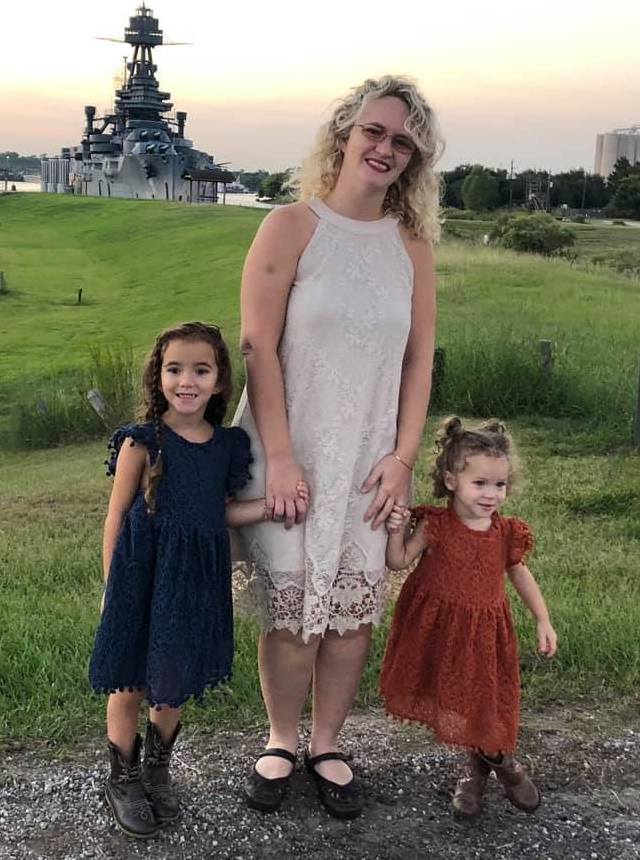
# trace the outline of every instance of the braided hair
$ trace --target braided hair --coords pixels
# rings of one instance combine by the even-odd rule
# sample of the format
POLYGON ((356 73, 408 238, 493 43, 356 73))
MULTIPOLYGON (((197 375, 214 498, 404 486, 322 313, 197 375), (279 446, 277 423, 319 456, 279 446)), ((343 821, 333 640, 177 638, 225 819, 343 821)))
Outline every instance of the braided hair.
POLYGON ((513 441, 504 424, 497 419, 490 419, 473 428, 466 428, 459 417, 453 415, 442 423, 436 437, 434 452, 435 460, 431 473, 433 481, 433 493, 436 498, 452 498, 453 493, 445 484, 446 473, 460 472, 465 468, 468 457, 481 454, 496 457, 505 457, 509 465, 507 491, 511 493, 518 468, 518 463, 513 441))
POLYGON ((162 416, 169 406, 162 391, 161 378, 163 360, 168 344, 175 340, 182 340, 207 343, 212 347, 218 372, 217 381, 217 391, 210 398, 205 408, 204 417, 212 426, 222 424, 231 395, 232 383, 231 363, 228 349, 217 326, 199 322, 190 322, 177 325, 164 330, 157 338, 144 366, 142 378, 142 402, 137 412, 137 419, 152 423, 155 431, 158 454, 150 469, 148 485, 145 491, 145 499, 148 511, 154 514, 157 489, 163 472, 162 446, 163 442, 163 427, 162 416))

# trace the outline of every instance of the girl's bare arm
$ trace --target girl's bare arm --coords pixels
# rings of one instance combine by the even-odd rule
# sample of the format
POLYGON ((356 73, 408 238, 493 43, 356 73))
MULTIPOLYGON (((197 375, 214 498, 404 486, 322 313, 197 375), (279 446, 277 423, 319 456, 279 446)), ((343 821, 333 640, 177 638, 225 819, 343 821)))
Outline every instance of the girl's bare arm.
POLYGON ((269 513, 267 510, 264 498, 258 499, 242 501, 233 500, 228 502, 226 506, 226 522, 229 527, 235 528, 254 524, 270 518, 269 513))
POLYGON ((424 532, 423 523, 419 521, 411 533, 408 518, 408 511, 398 514, 402 510, 399 506, 395 506, 387 522, 387 529, 389 533, 386 554, 386 563, 389 568, 395 570, 401 570, 409 566, 427 547, 427 542, 424 532), (400 527, 395 529, 396 524, 400 527))
POLYGON ((547 606, 539 586, 527 566, 521 563, 509 568, 507 572, 508 576, 519 596, 536 621, 537 625, 538 646, 540 651, 548 657, 553 656, 557 649, 557 636, 550 620, 547 606))
POLYGON ((136 443, 128 437, 123 443, 118 456, 116 470, 103 531, 103 576, 105 583, 108 578, 114 550, 125 516, 131 505, 136 493, 140 487, 147 463, 147 449, 143 445, 136 443))

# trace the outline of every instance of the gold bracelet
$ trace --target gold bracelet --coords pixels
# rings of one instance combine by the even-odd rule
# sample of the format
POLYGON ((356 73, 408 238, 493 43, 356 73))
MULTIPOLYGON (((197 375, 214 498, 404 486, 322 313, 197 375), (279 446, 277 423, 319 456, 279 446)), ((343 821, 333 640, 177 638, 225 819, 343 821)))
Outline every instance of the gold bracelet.
POLYGON ((397 454, 394 452, 392 452, 392 456, 399 462, 404 466, 411 472, 413 471, 413 467, 411 466, 405 461, 397 454))

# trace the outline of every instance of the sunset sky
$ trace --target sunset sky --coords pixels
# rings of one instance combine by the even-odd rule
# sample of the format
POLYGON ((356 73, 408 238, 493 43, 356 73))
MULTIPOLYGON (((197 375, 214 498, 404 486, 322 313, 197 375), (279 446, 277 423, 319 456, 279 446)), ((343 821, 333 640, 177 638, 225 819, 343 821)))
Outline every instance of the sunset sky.
MULTIPOLYGON (((193 42, 188 46, 158 48, 154 54, 161 89, 170 91, 175 108, 188 111, 187 134, 197 146, 236 168, 277 170, 298 164, 333 99, 368 77, 390 72, 415 76, 438 113, 447 144, 443 168, 466 162, 507 167, 513 158, 515 169, 593 167, 596 133, 640 123, 640 0, 617 0, 611 3, 570 0, 455 2, 434 4, 421 0, 324 0, 320 2, 236 0, 232 2, 189 0, 152 0, 151 5, 167 40, 193 42)), ((33 0, 28 4, 4 4, 0 20, 0 150, 52 154, 81 140, 84 104, 96 104, 99 113, 111 107, 115 77, 130 46, 94 40, 95 35, 120 37, 137 4, 134 0, 113 0, 107 3, 63 4, 33 0)))

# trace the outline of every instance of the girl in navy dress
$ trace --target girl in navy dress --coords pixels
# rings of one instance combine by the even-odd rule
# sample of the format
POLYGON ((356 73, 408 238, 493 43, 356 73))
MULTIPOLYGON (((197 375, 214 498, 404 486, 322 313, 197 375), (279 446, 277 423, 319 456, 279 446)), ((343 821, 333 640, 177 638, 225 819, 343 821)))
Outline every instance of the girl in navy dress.
MULTIPOLYGON (((251 524, 270 517, 263 498, 240 502, 228 499, 249 480, 250 442, 242 428, 221 426, 231 392, 231 367, 227 348, 217 327, 195 321, 166 330, 157 339, 143 373, 143 423, 126 425, 111 438, 107 474, 115 476, 102 538, 105 591, 102 616, 90 665, 90 681, 94 691, 108 693, 107 730, 111 769, 105 793, 119 827, 130 836, 145 838, 154 835, 162 824, 176 820, 180 806, 168 775, 172 749, 180 728, 181 708, 188 698, 197 697, 230 676, 233 652, 233 626, 230 553, 227 527, 251 524), (139 709, 145 697, 150 709, 144 748, 144 762, 140 768, 141 737, 137 733, 139 709)), ((304 507, 309 500, 305 483, 299 483, 299 498, 304 507)))

